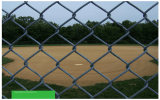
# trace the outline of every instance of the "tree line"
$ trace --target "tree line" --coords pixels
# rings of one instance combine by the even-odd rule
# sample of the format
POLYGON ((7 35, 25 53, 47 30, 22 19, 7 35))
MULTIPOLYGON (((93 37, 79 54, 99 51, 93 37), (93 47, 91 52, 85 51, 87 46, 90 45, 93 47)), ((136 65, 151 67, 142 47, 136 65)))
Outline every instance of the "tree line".
MULTIPOLYGON (((110 44, 117 40, 118 39, 126 33, 126 31, 120 26, 115 23, 105 22, 107 23, 101 24, 95 28, 94 29, 94 34, 100 38, 104 41, 110 44)), ((158 28, 156 27, 152 24, 148 22, 144 22, 146 23, 140 23, 138 24, 130 30, 130 36, 131 36, 140 42, 144 44, 148 44, 149 43, 158 37, 158 28)), ((50 36, 55 33, 56 30, 51 26, 43 20, 39 20, 34 24, 30 26, 27 30, 28 34, 35 39, 41 43, 50 36)), ((59 30, 59 34, 61 35, 73 43, 76 43, 90 33, 90 30, 88 29, 84 26, 78 23, 65 27, 61 27, 59 30)), ((23 34, 23 30, 18 26, 10 20, 8 21, 2 25, 2 38, 10 42, 11 43, 14 41, 23 34)), ((14 21, 18 23, 25 28, 35 20, 34 18, 30 16, 24 17, 21 16, 17 18, 15 17, 17 16, 13 15, 12 18, 14 21)), ((67 44, 67 42, 57 35, 55 35, 55 36, 49 39, 45 44, 67 44)), ((101 44, 102 42, 98 40, 93 36, 90 36, 81 43, 84 44, 101 44)), ((35 42, 26 36, 25 36, 15 43, 17 44, 36 44, 35 42)), ((136 42, 135 42, 127 36, 123 39, 116 44, 136 44, 136 42)), ((121 24, 125 27, 128 28, 137 22, 132 22, 128 20, 124 20, 121 24)), ((93 21, 90 21, 88 20, 85 24, 91 28, 100 22, 93 21)), ((4 15, 3 14, 2 21, 2 22, 6 20, 8 16, 4 15)), ((60 26, 56 23, 50 22, 49 23, 57 27, 60 26)), ((158 25, 158 21, 153 20, 152 22, 153 22, 158 25)), ((156 43, 158 44, 158 40, 156 43)), ((5 44, 4 42, 1 43, 5 44)))

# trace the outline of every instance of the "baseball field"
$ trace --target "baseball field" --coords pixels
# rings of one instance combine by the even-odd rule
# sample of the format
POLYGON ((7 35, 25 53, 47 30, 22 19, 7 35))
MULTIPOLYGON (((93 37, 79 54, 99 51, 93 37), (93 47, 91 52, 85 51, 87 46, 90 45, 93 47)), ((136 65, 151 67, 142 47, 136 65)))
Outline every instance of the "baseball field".
MULTIPOLYGON (((126 64, 124 63, 120 60, 110 53, 104 57, 100 60, 94 64, 95 68, 96 69, 111 80, 126 70, 126 64)), ((66 71, 75 78, 76 78, 85 72, 90 69, 90 63, 86 60, 74 52, 69 56, 60 62, 60 67, 66 71)), ((42 76, 43 76, 51 70, 55 68, 56 66, 56 62, 48 56, 42 52, 40 52, 34 56, 30 59, 28 61, 28 66, 38 73, 42 76)), ((150 55, 145 54, 129 66, 131 66, 131 70, 133 71, 142 77, 143 76, 152 75, 158 72, 158 68, 156 64, 155 64, 149 61, 154 59, 149 56, 150 55)), ((128 63, 130 62, 143 53, 143 48, 140 46, 113 46, 112 48, 112 52, 114 53, 124 60, 128 63)), ((108 51, 108 47, 106 46, 77 46, 77 50, 75 50, 87 58, 92 62, 96 60, 108 51)), ((46 83, 50 83, 59 85, 68 86, 72 85, 73 79, 65 73, 59 69, 57 69, 51 73, 44 78, 44 82, 46 83)), ((77 84, 81 86, 86 86, 93 85, 97 83, 108 83, 108 81, 96 72, 92 70, 91 71, 79 79, 78 78, 77 84)), ((49 54, 53 57, 58 61, 72 51, 72 46, 43 46, 43 50, 49 54)), ((12 52, 9 52, 5 57, 12 59, 15 61, 4 65, 4 67, 12 73, 12 74, 16 72, 24 66, 24 62, 22 59, 12 52)), ((39 50, 39 49, 38 45, 33 47, 14 47, 13 50, 19 54, 24 58, 26 59, 28 58, 37 51, 39 50)), ((29 68, 25 68, 17 74, 14 76, 16 77, 24 79, 29 79, 33 81, 39 81, 40 78, 33 72, 28 69, 29 68)), ((138 78, 130 72, 128 72, 123 75, 114 81, 131 79, 132 78, 138 78)), ((148 48, 148 52, 155 57, 158 58, 158 46, 151 46, 148 48)), ((8 48, 2 48, 2 55, 9 50, 8 49, 8 48)), ((10 76, 6 71, 2 70, 2 72, 6 74, 4 75, 10 76)))

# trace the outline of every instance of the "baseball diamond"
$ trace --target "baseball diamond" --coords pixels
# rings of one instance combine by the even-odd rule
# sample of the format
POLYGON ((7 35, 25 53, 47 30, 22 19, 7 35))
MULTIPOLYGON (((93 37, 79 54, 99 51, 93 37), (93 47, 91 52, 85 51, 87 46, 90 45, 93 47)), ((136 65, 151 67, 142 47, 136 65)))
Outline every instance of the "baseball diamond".
MULTIPOLYGON (((148 12, 158 5, 158 1, 151 6, 145 5, 147 7, 145 10, 131 2, 127 1, 123 1, 116 4, 109 10, 92 1, 88 1, 74 10, 67 7, 69 7, 58 1, 53 2, 40 11, 36 8, 37 4, 34 6, 29 2, 25 1, 8 12, 7 8, 1 10, 6 14, 2 16, 2 53, 2 57, 14 61, 12 62, 8 61, 7 64, 2 65, 2 75, 3 80, 2 85, 2 98, 6 99, 11 96, 11 92, 12 87, 16 88, 15 90, 21 89, 26 91, 31 90, 35 90, 42 85, 45 87, 39 90, 46 90, 45 88, 55 92, 55 98, 58 99, 63 98, 63 93, 66 95, 71 94, 67 98, 74 96, 74 93, 79 95, 79 90, 92 99, 101 95, 101 98, 110 98, 109 94, 115 97, 115 92, 124 98, 132 98, 141 95, 144 99, 147 95, 150 98, 154 97, 158 98, 158 87, 156 87, 158 83, 158 65, 157 67, 158 59, 158 19, 152 21, 148 16, 148 12), (76 15, 87 15, 83 10, 90 4, 100 10, 104 13, 104 18, 98 18, 100 21, 94 21, 90 18, 84 17, 89 21, 84 22, 76 15), (56 5, 62 7, 62 9, 70 13, 69 17, 66 17, 66 14, 61 12, 60 9, 55 9, 58 13, 50 12, 49 13, 51 17, 56 16, 55 20, 61 20, 63 23, 58 23, 47 20, 45 16, 46 12, 56 5), (26 17, 22 15, 20 17, 16 18, 15 12, 19 9, 23 9, 24 5, 28 7, 37 14, 39 17, 35 19, 30 16, 26 17), (137 83, 138 88, 134 87, 132 89, 125 85, 126 81, 134 78, 138 78, 134 80, 137 80, 143 81, 143 87, 139 87, 139 81, 137 83), (126 8, 118 11, 116 16, 119 18, 124 17, 122 23, 118 21, 118 19, 113 16, 116 9, 120 9, 121 5, 124 8, 126 4, 126 8), (132 23, 129 18, 125 18, 126 14, 139 19, 132 23), (135 17, 135 15, 130 9, 136 10, 142 17, 135 17), (71 26, 65 27, 65 25, 69 24, 73 19, 76 23, 71 26), (87 90, 82 86, 91 87, 93 88, 91 90, 87 90), (96 86, 99 83, 105 84, 102 90, 100 85, 96 86), (122 85, 119 85, 114 86, 114 83, 118 83, 122 85), (59 89, 59 85, 61 87, 65 86, 66 88, 59 89), (113 92, 108 92, 109 88, 113 90, 113 92), (155 94, 154 95, 146 94, 150 92, 155 94), (149 85, 150 80, 151 82, 156 84, 149 85), (45 83, 51 83, 53 87, 50 87, 50 85, 45 83), (121 13, 128 10, 127 14, 121 13), (15 45, 24 46, 19 48, 15 45), (124 88, 128 89, 123 93, 124 88), (151 62, 156 60, 156 64, 151 62), (144 80, 143 76, 148 77, 144 80), (62 46, 61 44, 64 44, 68 46, 62 46), (134 92, 128 95, 130 91, 134 92), (120 81, 123 83, 116 82, 114 81, 120 81), (61 19, 65 16, 65 20, 61 19), (29 42, 29 46, 25 44, 29 42), (22 84, 19 80, 23 80, 22 84), (95 88, 91 86, 95 84, 95 88), (59 12, 63 15, 58 15, 59 12), (30 84, 26 81, 31 81, 30 84), (14 82, 16 86, 12 85, 14 82), (7 44, 8 48, 5 48, 7 44), (69 88, 70 92, 68 93, 69 88), (156 46, 152 45, 156 44, 156 46), (89 93, 94 92, 96 93, 89 93)), ((33 14, 26 10, 22 12, 28 12, 32 15, 33 14)), ((92 17, 97 17, 87 12, 92 17)), ((95 12, 98 10, 89 9, 95 12)), ((150 14, 153 16, 158 16, 154 14, 150 14)), ((132 81, 131 85, 135 84, 132 81)), ((79 96, 83 96, 83 93, 79 96)), ((95 14, 101 16, 97 13, 95 14)))
MULTIPOLYGON (((113 79, 121 73, 126 70, 126 64, 111 54, 108 54, 96 63, 94 64, 94 68, 96 69, 111 80, 113 79)), ((60 62, 60 67, 66 71, 75 78, 76 78, 85 72, 90 68, 90 63, 86 60, 77 54, 73 53, 65 59, 60 62)), ((55 68, 56 66, 56 62, 48 56, 43 53, 44 52, 40 52, 34 56, 30 59, 28 61, 28 66, 38 73, 42 76, 43 76, 51 70, 55 68)), ((157 73, 158 69, 157 65, 151 62, 152 58, 146 54, 145 54, 137 60, 130 65, 132 70, 140 76, 144 76, 151 75, 157 73)), ((128 63, 130 62, 143 52, 143 47, 139 46, 113 46, 113 52, 124 60, 128 63)), ((77 51, 82 54, 93 62, 109 50, 107 46, 77 46, 77 51)), ((44 82, 46 83, 50 83, 59 85, 68 86, 72 85, 72 83, 73 79, 67 75, 62 71, 59 69, 57 69, 51 73, 44 78, 44 82)), ((80 78, 77 82, 78 85, 82 86, 86 86, 93 85, 97 83, 108 83, 109 81, 104 78, 103 77, 93 70, 92 70, 80 78)), ((59 61, 62 58, 72 50, 72 46, 43 46, 43 50, 45 51, 57 60, 59 61)), ((24 66, 24 61, 14 53, 11 52, 5 56, 12 59, 14 59, 14 62, 9 63, 3 66, 12 73, 16 73, 18 70, 24 66)), ((20 55, 26 59, 38 50, 40 48, 35 46, 36 47, 14 47, 13 49, 14 51, 19 53, 20 55)), ((40 79, 41 78, 27 68, 25 68, 17 74, 14 76, 16 77, 24 79, 29 79, 33 81, 39 81, 40 79)), ((135 76, 135 75, 128 71, 128 72, 123 75, 114 81, 116 81, 125 80, 133 78, 139 78, 135 76)), ((147 51, 155 57, 158 58, 158 46, 150 46, 147 51)), ((7 53, 8 48, 2 48, 2 53, 3 55, 6 51, 7 53)), ((10 76, 7 72, 3 70, 4 74, 10 76)))

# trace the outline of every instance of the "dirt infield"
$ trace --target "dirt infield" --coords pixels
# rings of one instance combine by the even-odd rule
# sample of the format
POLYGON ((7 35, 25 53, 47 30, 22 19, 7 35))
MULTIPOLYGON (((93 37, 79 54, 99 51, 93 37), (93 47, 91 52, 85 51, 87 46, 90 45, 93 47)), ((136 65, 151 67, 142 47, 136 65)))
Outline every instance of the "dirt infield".
MULTIPOLYGON (((110 79, 113 79, 121 73, 126 70, 126 64, 111 54, 109 54, 103 58, 96 63, 94 64, 95 68, 96 69, 110 79)), ((74 52, 74 53, 69 56, 65 59, 60 62, 60 67, 76 78, 85 72, 90 68, 90 63, 80 56, 74 52)), ((43 53, 44 52, 39 52, 39 53, 31 58, 28 62, 28 66, 37 72, 42 76, 44 75, 52 69, 56 67, 56 62, 48 56, 43 53)), ((146 54, 131 64, 131 70, 135 72, 139 75, 141 76, 152 75, 158 72, 158 66, 150 61, 150 60, 154 59, 149 56, 149 55, 146 54)), ((143 48, 140 46, 112 46, 112 51, 128 63, 137 57, 143 52, 143 48)), ((107 46, 77 46, 77 51, 86 57, 91 61, 93 62, 109 50, 107 46)), ((44 78, 44 82, 49 83, 58 84, 56 85, 70 86, 72 83, 73 79, 69 76, 59 69, 57 69, 44 78)), ((93 85, 97 83, 107 83, 108 81, 96 72, 92 70, 92 71, 83 76, 77 81, 78 85, 83 86, 93 85)), ((72 46, 44 46, 43 49, 45 51, 53 57, 58 60, 59 60, 66 55, 72 50, 72 46)), ((9 58, 14 59, 14 62, 9 63, 3 66, 7 69, 13 74, 14 73, 24 66, 24 61, 14 53, 10 52, 5 57, 9 58)), ((34 53, 39 50, 39 47, 15 47, 12 49, 26 59, 32 55, 34 53)), ((23 70, 18 73, 15 77, 17 77, 25 79, 29 79, 35 81, 39 81, 40 78, 34 73, 27 68, 24 68, 23 70)), ((134 78, 138 78, 130 72, 128 72, 123 75, 114 81, 124 80, 134 78)), ((147 51, 155 57, 158 58, 158 46, 150 46, 147 51)), ((9 50, 8 49, 8 48, 2 48, 2 55, 9 50)), ((2 70, 5 74, 5 75, 9 75, 6 71, 2 70)))

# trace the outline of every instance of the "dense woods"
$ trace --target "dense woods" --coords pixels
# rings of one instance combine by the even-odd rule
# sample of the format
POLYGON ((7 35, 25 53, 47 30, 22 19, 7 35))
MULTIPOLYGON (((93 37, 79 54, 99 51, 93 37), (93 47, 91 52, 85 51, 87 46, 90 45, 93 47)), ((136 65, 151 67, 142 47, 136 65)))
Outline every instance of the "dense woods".
MULTIPOLYGON (((114 42, 114 41, 118 39, 125 34, 125 30, 120 26, 115 23, 112 23, 108 22, 104 24, 101 24, 94 29, 94 34, 103 40, 110 44, 114 42)), ((158 28, 151 24, 151 23, 145 22, 147 23, 140 23, 130 30, 130 35, 137 40, 144 44, 148 44, 149 43, 158 37, 158 28)), ((28 34, 35 39, 41 43, 50 36, 55 33, 56 30, 47 23, 42 20, 39 20, 39 21, 32 25, 27 29, 28 34)), ((90 30, 88 29, 84 26, 78 23, 65 27, 61 27, 59 30, 59 34, 60 34, 67 39, 73 43, 75 43, 77 42, 90 33, 90 30)), ((23 34, 23 29, 18 26, 11 21, 9 19, 9 21, 2 25, 2 38, 6 40, 11 43, 14 41, 23 34)), ((33 17, 27 16, 29 17, 23 17, 21 16, 17 18, 16 17, 15 15, 11 17, 15 20, 14 21, 18 23, 25 28, 35 20, 33 17)), ((66 44, 67 42, 57 35, 55 35, 55 36, 48 40, 45 44, 66 44)), ((81 43, 84 44, 101 44, 102 42, 98 40, 93 36, 90 36, 81 43)), ((35 42, 26 36, 25 36, 18 41, 14 44, 36 44, 35 42)), ((118 44, 137 44, 127 36, 125 38, 118 42, 118 44)), ((137 22, 132 22, 128 20, 126 20, 121 23, 121 24, 127 28, 128 28, 137 22)), ((92 28, 92 27, 98 23, 99 22, 91 21, 93 22, 89 21, 86 23, 84 23, 88 26, 92 28)), ((48 22, 57 27, 59 26, 59 25, 55 23, 51 22, 48 22)), ((3 17, 2 22, 6 20, 8 18, 7 17, 3 15, 3 17)), ((152 22, 156 23, 158 25, 157 21, 153 20, 152 22)), ((4 44, 5 44, 5 42, 1 42, 4 44)), ((155 42, 158 43, 158 42, 159 41, 155 42)))

